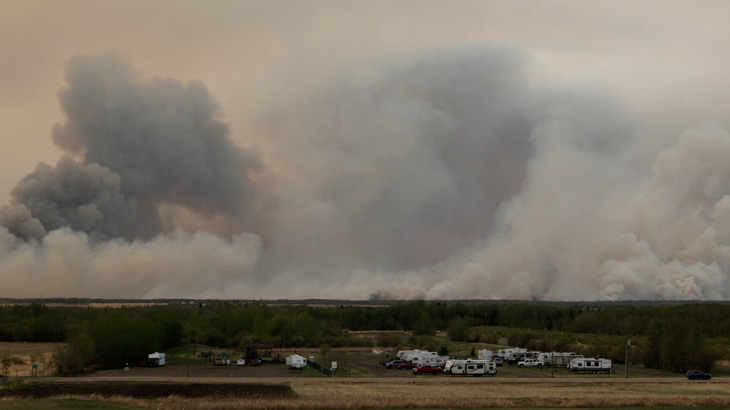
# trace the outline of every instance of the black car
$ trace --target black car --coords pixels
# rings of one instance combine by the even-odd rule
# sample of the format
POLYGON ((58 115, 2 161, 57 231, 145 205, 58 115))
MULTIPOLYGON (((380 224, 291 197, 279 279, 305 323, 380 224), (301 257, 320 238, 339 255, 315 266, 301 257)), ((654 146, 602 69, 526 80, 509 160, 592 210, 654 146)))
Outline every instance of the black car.
POLYGON ((396 359, 397 360, 393 360, 387 363, 386 363, 385 367, 389 369, 396 368, 400 365, 404 363, 402 360, 396 359))
POLYGON ((703 372, 698 370, 691 370, 687 372, 687 378, 690 380, 710 380, 712 376, 708 373, 703 372))

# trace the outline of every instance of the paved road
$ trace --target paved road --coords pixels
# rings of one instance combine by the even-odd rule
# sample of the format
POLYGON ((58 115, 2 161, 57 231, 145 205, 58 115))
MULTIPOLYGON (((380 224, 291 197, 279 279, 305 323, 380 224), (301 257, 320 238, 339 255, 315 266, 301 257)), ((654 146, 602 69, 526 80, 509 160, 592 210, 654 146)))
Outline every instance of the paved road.
MULTIPOLYGON (((194 383, 287 383, 291 384, 310 383, 328 383, 373 384, 380 383, 391 384, 461 383, 516 384, 548 384, 552 383, 561 384, 594 384, 598 383, 613 384, 642 383, 647 384, 670 383, 685 383, 690 381, 682 377, 642 378, 602 377, 519 378, 481 377, 452 377, 445 375, 435 376, 425 375, 411 378, 336 378, 280 377, 167 377, 133 376, 55 377, 31 378, 25 379, 30 382, 37 381, 47 381, 77 382, 82 383, 112 381, 194 383)), ((730 378, 715 378, 709 381, 691 381, 695 383, 725 384, 730 383, 730 378)))

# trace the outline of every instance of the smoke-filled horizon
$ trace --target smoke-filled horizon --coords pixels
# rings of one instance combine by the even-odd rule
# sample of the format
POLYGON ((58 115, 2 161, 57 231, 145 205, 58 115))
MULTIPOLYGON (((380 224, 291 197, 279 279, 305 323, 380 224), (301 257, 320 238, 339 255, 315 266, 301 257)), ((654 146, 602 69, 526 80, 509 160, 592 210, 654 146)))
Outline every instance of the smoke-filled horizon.
POLYGON ((48 141, 64 152, 55 165, 41 163, 15 184, 9 203, 0 207, 0 276, 6 296, 53 296, 190 298, 487 299, 570 300, 724 300, 729 298, 730 240, 730 133, 717 122, 700 123, 661 138, 670 143, 656 144, 647 124, 621 98, 600 88, 547 86, 536 80, 538 68, 531 56, 508 48, 466 47, 425 53, 397 66, 385 66, 369 81, 339 79, 322 83, 308 92, 268 106, 250 127, 258 135, 233 139, 223 111, 202 80, 144 77, 133 69, 133 61, 116 50, 70 57, 59 99, 64 118, 52 126, 48 141))

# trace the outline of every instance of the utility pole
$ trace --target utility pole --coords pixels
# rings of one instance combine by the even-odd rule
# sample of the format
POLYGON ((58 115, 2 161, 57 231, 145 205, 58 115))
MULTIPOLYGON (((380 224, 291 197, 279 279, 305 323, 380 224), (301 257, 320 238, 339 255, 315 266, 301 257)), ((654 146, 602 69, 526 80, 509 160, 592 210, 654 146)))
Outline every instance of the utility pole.
POLYGON ((631 345, 631 342, 629 338, 629 333, 627 332, 626 348, 625 359, 625 378, 628 378, 628 369, 629 353, 629 349, 631 345))
POLYGON ((551 334, 551 345, 552 349, 551 358, 551 377, 554 378, 554 361, 555 351, 554 338, 554 334, 551 334))
POLYGON ((186 356, 187 360, 187 376, 189 379, 190 375, 190 356, 189 352, 190 344, 190 325, 188 322, 187 327, 188 327, 187 340, 187 351, 186 356))

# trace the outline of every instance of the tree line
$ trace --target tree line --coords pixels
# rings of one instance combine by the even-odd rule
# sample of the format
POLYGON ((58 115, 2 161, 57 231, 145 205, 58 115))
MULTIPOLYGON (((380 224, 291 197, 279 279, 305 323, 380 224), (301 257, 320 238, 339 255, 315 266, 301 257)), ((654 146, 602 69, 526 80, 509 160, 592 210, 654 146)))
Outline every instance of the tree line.
POLYGON ((145 307, 91 308, 82 304, 62 307, 47 306, 42 303, 18 304, 0 307, 0 341, 31 342, 68 342, 67 348, 58 354, 59 370, 73 372, 93 364, 103 368, 121 366, 132 360, 143 360, 147 354, 192 342, 218 347, 244 348, 255 343, 272 343, 278 347, 334 347, 379 345, 392 346, 418 341, 385 336, 375 341, 350 336, 349 331, 389 330, 410 332, 416 337, 433 335, 438 331, 446 331, 452 341, 500 343, 546 351, 576 348, 604 349, 597 353, 623 363, 625 339, 632 337, 631 360, 649 367, 683 371, 690 366, 702 366, 728 354, 723 348, 730 337, 730 305, 721 303, 645 304, 530 303, 526 302, 400 302, 384 306, 348 305, 311 306, 294 303, 275 305, 259 302, 213 301, 197 301, 145 307))

